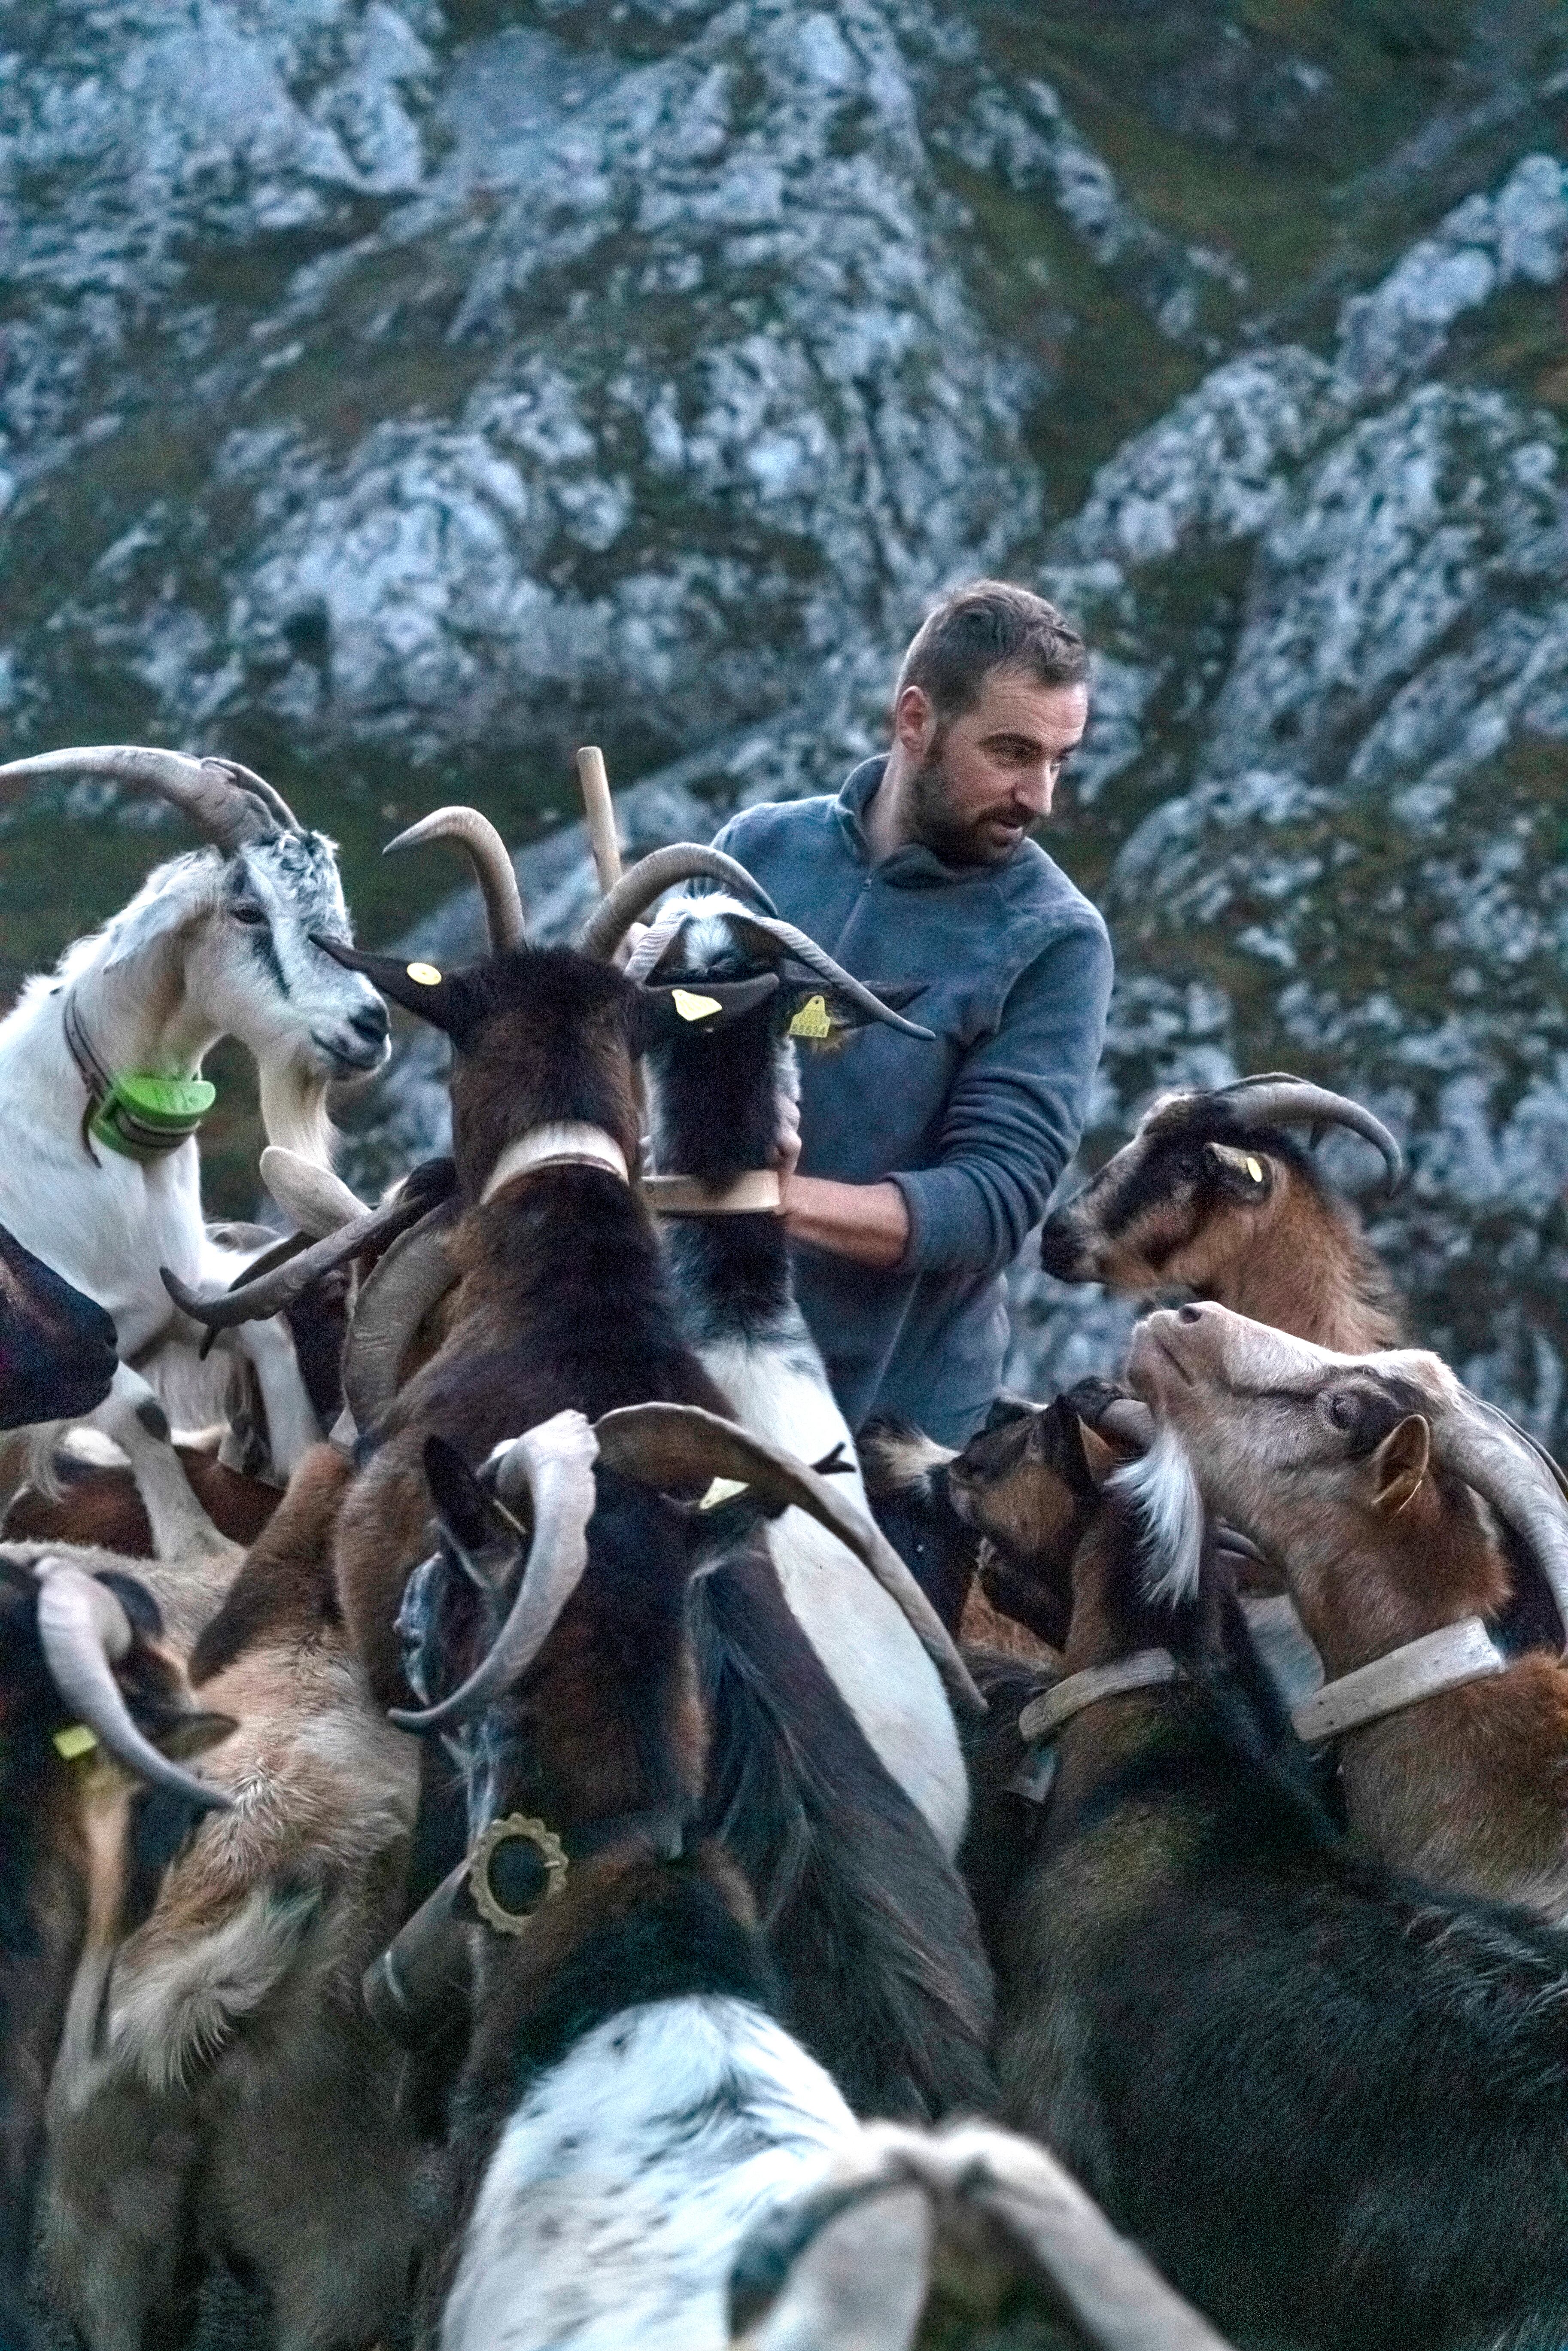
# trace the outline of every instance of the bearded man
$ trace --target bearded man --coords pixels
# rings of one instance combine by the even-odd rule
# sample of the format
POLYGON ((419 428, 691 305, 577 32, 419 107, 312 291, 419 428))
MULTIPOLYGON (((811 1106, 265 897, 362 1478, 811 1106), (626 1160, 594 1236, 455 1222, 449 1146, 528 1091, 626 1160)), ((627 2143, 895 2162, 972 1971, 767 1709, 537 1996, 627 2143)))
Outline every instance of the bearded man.
POLYGON ((896 681, 891 751, 855 768, 837 797, 755 806, 730 820, 716 841, 762 882, 781 912, 868 985, 921 982, 908 1015, 937 1033, 928 1044, 873 1025, 837 1050, 802 1051, 800 1131, 782 1146, 784 1217, 793 1239, 798 1294, 851 1428, 879 1414, 906 1418, 955 1447, 975 1431, 998 1387, 1009 1330, 1003 1276, 1043 1212, 1081 1134, 1103 1039, 1113 971, 1103 917, 1028 833, 1051 810, 1054 789, 1088 721, 1088 649, 1052 604, 1019 587, 983 580, 946 596, 914 637, 896 681))

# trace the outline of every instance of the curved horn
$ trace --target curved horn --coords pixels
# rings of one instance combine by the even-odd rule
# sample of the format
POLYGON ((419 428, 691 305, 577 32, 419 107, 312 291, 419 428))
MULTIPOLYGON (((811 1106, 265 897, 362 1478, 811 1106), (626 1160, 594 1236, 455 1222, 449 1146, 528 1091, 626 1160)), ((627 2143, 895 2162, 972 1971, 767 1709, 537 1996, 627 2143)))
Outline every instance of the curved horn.
POLYGON ((237 761, 225 758, 211 758, 205 764, 224 769, 238 787, 255 795, 271 813, 278 830, 303 835, 306 830, 281 794, 267 780, 237 761))
POLYGON ((342 1371, 344 1394, 358 1430, 370 1430, 397 1394, 399 1367, 421 1322, 458 1280, 444 1246, 456 1217, 455 1203, 439 1205, 392 1242, 361 1286, 350 1329, 342 1371))
POLYGON ((1507 1416, 1456 1383, 1455 1392, 1438 1403, 1428 1416, 1435 1455, 1485 1499, 1501 1519, 1513 1527, 1531 1549, 1552 1593, 1568 1642, 1568 1505, 1562 1469, 1507 1416))
POLYGON ((593 1469, 599 1448, 594 1432, 581 1413, 568 1409, 515 1440, 505 1454, 504 1468, 521 1472, 531 1498, 534 1531, 523 1576, 510 1612, 491 1648, 468 1679, 437 1705, 423 1711, 392 1710, 388 1718, 400 1728, 423 1733, 475 1714, 514 1683, 540 1653, 583 1575, 588 1562, 587 1528, 597 1500, 593 1469))
POLYGON ((882 1002, 872 990, 848 972, 803 931, 779 917, 746 917, 747 922, 770 936, 776 943, 871 1017, 904 1034, 929 1042, 935 1036, 931 1029, 908 1019, 882 1002))
POLYGON ((476 809, 461 804, 442 808, 408 828, 385 845, 383 855, 440 840, 458 842, 470 859, 484 904, 491 950, 496 955, 527 944, 525 914, 516 874, 503 839, 494 824, 476 809))
POLYGON ((236 780, 249 772, 222 759, 200 759, 180 753, 154 747, 114 745, 73 747, 17 760, 0 768, 0 789, 8 784, 69 775, 93 775, 154 792, 180 809, 211 841, 227 853, 282 829, 298 829, 284 803, 268 787, 254 788, 259 779, 236 780))
POLYGON ((41 1561, 35 1569, 40 1579, 37 1604, 38 1635, 44 1659, 61 1698, 97 1736, 107 1751, 146 1783, 172 1791, 205 1810, 232 1810, 234 1800, 223 1791, 188 1772, 155 1748, 135 1723, 110 1667, 130 1652, 133 1636, 129 1618, 114 1592, 69 1562, 41 1561))
POLYGON ((987 1712, 987 1705, 946 1628, 903 1559, 873 1524, 805 1464, 738 1426, 696 1406, 652 1402, 611 1412, 595 1424, 601 1457, 607 1467, 654 1486, 709 1482, 716 1475, 750 1486, 771 1502, 800 1507, 843 1541, 896 1603, 935 1663, 955 1703, 976 1715, 987 1712))
POLYGON ((1230 1099, 1244 1097, 1238 1104, 1250 1120, 1277 1125, 1333 1123, 1359 1134, 1379 1151, 1387 1165, 1386 1192, 1391 1197, 1403 1179, 1404 1165, 1400 1145, 1387 1128, 1369 1110, 1343 1096, 1281 1071, 1241 1080, 1217 1091, 1230 1099))
POLYGON ((595 959, 609 961, 629 928, 663 893, 679 882, 706 876, 752 898, 772 915, 777 914, 772 900, 743 866, 723 852, 694 843, 676 843, 653 852, 636 862, 605 897, 584 925, 576 943, 580 951, 595 959))
POLYGON ((285 1146, 268 1144, 261 1154, 259 1170, 264 1186, 283 1210, 313 1239, 326 1238, 348 1224, 372 1213, 330 1169, 285 1146))
POLYGON ((407 1193, 388 1206, 365 1214, 252 1279, 243 1279, 217 1298, 203 1298, 166 1267, 159 1268, 166 1291, 185 1313, 213 1332, 274 1315, 294 1301, 311 1283, 367 1249, 385 1246, 425 1216, 430 1203, 424 1196, 408 1197, 407 1193))

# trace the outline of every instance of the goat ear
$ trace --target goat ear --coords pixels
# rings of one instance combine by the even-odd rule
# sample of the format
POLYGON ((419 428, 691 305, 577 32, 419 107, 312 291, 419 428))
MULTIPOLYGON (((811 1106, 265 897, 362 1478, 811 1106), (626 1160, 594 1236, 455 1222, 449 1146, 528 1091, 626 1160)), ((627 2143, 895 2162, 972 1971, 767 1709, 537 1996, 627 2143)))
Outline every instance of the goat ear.
POLYGON ((1208 1172, 1228 1196, 1249 1203, 1257 1203, 1268 1197, 1274 1183, 1272 1163, 1260 1153, 1209 1140, 1204 1146, 1204 1157, 1208 1172))
POLYGON ((465 1570, 479 1584, 486 1582, 475 1570, 474 1558, 503 1531, 493 1500, 458 1451, 444 1438, 428 1437, 423 1447, 423 1467, 437 1519, 465 1570))
POLYGON ((1090 1479, 1096 1487, 1102 1487, 1113 1470, 1124 1466, 1130 1456, 1120 1452, 1094 1429, 1081 1422, 1079 1426, 1082 1452, 1090 1479))
POLYGON ((197 896, 183 887, 169 886, 121 921, 115 931, 113 950, 102 968, 110 972, 133 958, 160 937, 171 935, 189 925, 210 907, 213 900, 197 896))
POLYGON ((633 1019, 632 1050, 637 1054, 647 1052, 662 1043, 685 1036, 716 1033, 778 993, 778 975, 769 972, 744 981, 727 982, 694 981, 690 986, 642 983, 639 987, 633 1019))
POLYGON ((1371 1459, 1375 1479, 1373 1507, 1383 1516, 1397 1515, 1414 1497, 1427 1472, 1430 1452, 1430 1429, 1424 1416, 1416 1413, 1401 1419, 1377 1447, 1371 1459))
POLYGON ((418 960, 409 962, 367 954, 325 933, 311 933, 311 943, 344 967, 362 974, 384 998, 451 1035, 464 1024, 464 995, 458 983, 463 975, 445 976, 435 966, 418 960))

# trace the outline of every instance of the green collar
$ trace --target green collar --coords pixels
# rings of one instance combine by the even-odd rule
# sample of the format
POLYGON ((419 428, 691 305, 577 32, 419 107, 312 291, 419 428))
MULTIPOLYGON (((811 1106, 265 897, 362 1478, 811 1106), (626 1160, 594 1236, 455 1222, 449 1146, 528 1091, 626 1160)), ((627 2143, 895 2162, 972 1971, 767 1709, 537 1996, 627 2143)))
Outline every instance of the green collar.
POLYGON ((68 994, 62 1010, 65 1037, 88 1095, 81 1129, 84 1147, 94 1157, 89 1137, 117 1154, 145 1165, 166 1156, 194 1134, 216 1099, 214 1085, 206 1080, 138 1073, 110 1074, 94 1053, 71 997, 68 994))

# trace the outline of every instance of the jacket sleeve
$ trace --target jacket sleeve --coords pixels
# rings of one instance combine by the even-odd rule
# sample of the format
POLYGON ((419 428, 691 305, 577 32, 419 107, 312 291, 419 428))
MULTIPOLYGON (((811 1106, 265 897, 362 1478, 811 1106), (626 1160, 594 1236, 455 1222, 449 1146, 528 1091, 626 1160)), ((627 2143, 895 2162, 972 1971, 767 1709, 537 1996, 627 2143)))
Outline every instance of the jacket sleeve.
POLYGON ((1112 950, 1103 926, 1096 923, 1068 931, 1025 967, 1008 993, 998 1029, 965 1057, 948 1099, 937 1166, 893 1176, 906 1202, 911 1228, 903 1265, 914 1270, 998 1273, 1016 1258, 1030 1228, 1039 1222, 1081 1135, 1103 1044, 1113 976, 1112 950))

